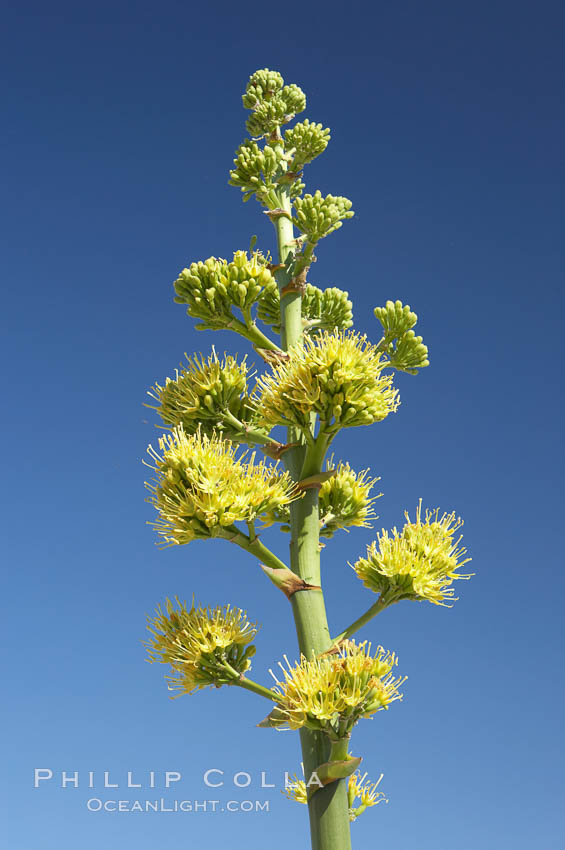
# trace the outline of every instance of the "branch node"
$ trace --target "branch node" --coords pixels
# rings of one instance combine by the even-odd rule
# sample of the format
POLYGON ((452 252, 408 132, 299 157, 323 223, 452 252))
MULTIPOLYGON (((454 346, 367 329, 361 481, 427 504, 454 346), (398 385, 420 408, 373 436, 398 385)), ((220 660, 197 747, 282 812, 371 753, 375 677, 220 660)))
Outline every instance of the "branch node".
POLYGON ((362 761, 362 757, 353 757, 349 756, 342 760, 331 760, 318 766, 312 775, 316 775, 318 782, 307 788, 307 793, 308 801, 310 801, 313 795, 323 787, 340 780, 345 779, 352 775, 358 768, 362 761))
POLYGON ((275 364, 288 361, 291 357, 287 353, 279 349, 267 349, 254 346, 255 351, 269 364, 275 364))
POLYGON ((270 579, 285 595, 289 600, 296 592, 308 590, 314 590, 321 591, 322 587, 315 585, 309 584, 287 568, 274 569, 261 564, 261 569, 270 579))
POLYGON ((267 215, 272 221, 274 221, 282 217, 286 217, 288 219, 292 221, 291 215, 285 210, 281 208, 276 208, 272 210, 265 210, 263 214, 267 215))
POLYGON ((323 657, 325 656, 339 654, 342 650, 346 648, 350 642, 348 639, 341 639, 331 645, 329 649, 321 653, 319 657, 323 657))
POLYGON ((296 489, 300 490, 315 489, 320 489, 323 483, 336 475, 337 469, 333 469, 327 471, 318 473, 303 479, 296 484, 296 489))
POLYGON ((274 441, 272 443, 262 446, 262 449, 265 454, 275 460, 280 460, 285 452, 299 445, 298 443, 292 443, 284 444, 274 441))
POLYGON ((281 297, 289 293, 298 292, 302 295, 304 295, 306 288, 306 282, 307 275, 310 265, 306 266, 280 290, 281 297))

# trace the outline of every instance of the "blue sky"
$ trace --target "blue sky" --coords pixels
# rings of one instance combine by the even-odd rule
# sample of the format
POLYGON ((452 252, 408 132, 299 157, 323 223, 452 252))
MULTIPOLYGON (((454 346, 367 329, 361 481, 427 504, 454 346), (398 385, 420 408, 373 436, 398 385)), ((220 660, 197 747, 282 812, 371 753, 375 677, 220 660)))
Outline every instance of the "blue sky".
MULTIPOLYGON (((377 426, 346 432, 336 441, 335 454, 382 477, 377 528, 395 525, 419 501, 461 513, 476 576, 462 587, 454 609, 406 603, 383 613, 363 635, 399 653, 406 698, 359 727, 351 746, 391 799, 353 824, 354 846, 386 845, 387 850, 558 847, 563 840, 560 624, 563 588, 560 432, 563 286, 559 237, 563 136, 560 51, 563 16, 558 3, 402 3, 274 5, 98 2, 21 3, 3 9, 3 272, 5 569, 3 604, 5 670, 3 800, 8 804, 1 845, 12 850, 87 850, 175 846, 252 850, 284 843, 307 848, 305 810, 284 800, 277 789, 259 789, 261 770, 276 784, 301 761, 295 736, 254 728, 266 711, 258 697, 229 688, 169 701, 161 668, 144 663, 144 615, 168 595, 195 596, 205 604, 234 602, 263 624, 253 676, 266 684, 270 665, 296 650, 286 600, 267 583, 252 560, 222 542, 156 550, 141 461, 147 444, 158 436, 151 412, 142 407, 148 386, 170 374, 186 352, 217 348, 252 354, 236 336, 197 333, 182 307, 174 304, 171 282, 188 262, 245 248, 255 232, 263 249, 274 248, 271 227, 254 201, 245 205, 226 179, 234 151, 245 135, 240 93, 253 70, 268 65, 307 91, 307 116, 333 128, 331 146, 306 172, 308 188, 349 196, 357 216, 321 246, 310 280, 320 286, 335 285, 350 291, 358 330, 378 337, 371 307, 397 297, 416 309, 432 363, 421 375, 398 377, 400 411, 377 426), (88 798, 148 799, 157 793, 170 799, 269 799, 269 813, 92 813, 85 808, 88 798), (225 770, 226 786, 211 795, 201 776, 210 767, 225 770), (158 790, 124 788, 128 769, 145 783, 155 770, 158 790), (233 789, 229 777, 244 770, 254 777, 250 789, 233 789), (80 788, 59 788, 62 771, 80 771, 80 788), (33 768, 52 768, 55 778, 33 789, 33 768), (161 788, 164 770, 183 773, 173 792, 161 788), (119 791, 99 787, 105 769, 119 791), (86 787, 88 770, 96 772, 96 789, 86 787)), ((362 554, 375 533, 362 529, 329 541, 324 552, 324 579, 333 631, 343 628, 373 601, 346 564, 362 554)), ((283 557, 288 541, 266 536, 283 557)))

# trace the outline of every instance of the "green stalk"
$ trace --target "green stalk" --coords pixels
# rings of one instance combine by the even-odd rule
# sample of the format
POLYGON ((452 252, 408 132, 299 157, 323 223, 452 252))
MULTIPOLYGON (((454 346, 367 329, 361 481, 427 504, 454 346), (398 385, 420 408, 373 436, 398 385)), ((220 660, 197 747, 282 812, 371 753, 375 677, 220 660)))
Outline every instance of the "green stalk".
MULTIPOLYGON (((340 779, 313 793, 308 805, 309 810, 312 850, 351 850, 349 812, 346 783, 340 779)), ((290 550, 292 571, 309 584, 321 586, 320 565, 318 488, 306 490, 303 498, 290 504, 291 541, 290 550)), ((323 592, 303 590, 293 594, 291 601, 300 651, 308 658, 327 650, 331 644, 323 592)), ((303 445, 286 452, 282 459, 295 480, 320 472, 327 444, 324 437, 306 449, 303 445)), ((303 332, 301 311, 303 298, 299 292, 281 293, 281 343, 285 350, 301 340, 303 332)), ((330 752, 329 741, 323 733, 301 729, 300 734, 306 782, 317 768, 328 760, 330 752)), ((277 282, 281 291, 289 282, 292 276, 288 263, 293 248, 293 223, 285 216, 280 216, 274 222, 277 235, 279 262, 287 267, 276 272, 277 282)), ((291 204, 287 184, 280 187, 281 208, 290 214, 291 204)), ((302 435, 294 428, 288 428, 287 443, 304 443, 302 435)))
POLYGON ((224 669, 233 677, 232 685, 240 687, 263 697, 275 703, 279 700, 279 696, 271 690, 259 684, 239 673, 226 661, 223 662, 224 669))
POLYGON ((269 689, 245 677, 241 677, 233 684, 266 698, 272 702, 277 702, 277 696, 269 689))
POLYGON ((235 429, 240 431, 245 438, 245 442, 262 445, 275 452, 283 448, 279 442, 260 431, 239 420, 227 409, 223 416, 223 420, 235 429))
POLYGON ((253 321, 246 325, 234 316, 225 327, 238 333, 249 340, 252 344, 258 348, 279 352, 282 350, 261 331, 253 321))
POLYGON ((382 594, 375 603, 361 616, 349 626, 340 634, 332 640, 332 645, 338 644, 343 640, 348 639, 374 617, 388 606, 391 603, 383 599, 382 594))
POLYGON ((217 537, 222 537, 236 544, 255 557, 263 564, 274 569, 287 569, 286 565, 260 541, 259 537, 255 536, 253 539, 242 532, 235 526, 230 526, 217 533, 217 537))
POLYGON ((348 749, 349 739, 345 737, 331 743, 330 757, 330 761, 345 761, 348 757, 348 749))

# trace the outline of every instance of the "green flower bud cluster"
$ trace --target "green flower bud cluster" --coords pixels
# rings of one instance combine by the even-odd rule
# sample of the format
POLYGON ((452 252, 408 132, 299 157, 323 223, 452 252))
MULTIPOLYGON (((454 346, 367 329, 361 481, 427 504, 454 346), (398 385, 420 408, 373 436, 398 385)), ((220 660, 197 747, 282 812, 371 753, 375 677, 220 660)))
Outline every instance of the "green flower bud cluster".
POLYGON ((359 719, 370 716, 402 697, 398 689, 405 679, 400 677, 395 678, 392 672, 397 663, 397 657, 379 646, 373 656, 370 644, 347 641, 338 653, 307 659, 303 656, 297 665, 291 666, 285 656, 287 667, 280 665, 285 681, 278 681, 275 690, 280 694, 274 714, 277 725, 283 723, 293 730, 303 727, 326 732, 331 737, 345 737, 359 719))
POLYGON ((320 429, 330 436, 345 427, 368 425, 382 420, 399 406, 398 392, 393 388, 391 376, 381 374, 387 364, 381 353, 364 336, 351 332, 324 332, 312 337, 307 337, 289 351, 290 358, 273 366, 272 373, 261 376, 257 382, 256 397, 258 423, 266 427, 280 425, 294 425, 310 435, 311 415, 316 412, 320 419, 320 429))
POLYGON ((323 124, 311 122, 307 119, 284 132, 285 149, 288 155, 292 155, 292 170, 298 172, 308 163, 321 154, 326 148, 331 137, 329 128, 323 128, 323 124))
POLYGON ((245 140, 238 148, 234 162, 235 168, 231 170, 229 184, 233 186, 239 186, 244 194, 243 200, 247 201, 256 192, 260 200, 271 200, 265 196, 276 189, 273 179, 280 165, 280 161, 276 151, 273 147, 266 145, 261 149, 254 140, 245 140))
POLYGON ((268 464, 265 460, 255 464, 255 452, 246 463, 243 457, 236 458, 236 447, 216 434, 210 438, 199 431, 187 436, 181 428, 175 428, 170 435, 165 435, 159 439, 160 456, 150 445, 148 451, 154 462, 156 475, 155 483, 146 485, 151 494, 149 500, 160 514, 160 519, 153 523, 163 546, 188 543, 195 539, 229 536, 228 530, 237 522, 250 523, 263 514, 275 512, 298 496, 288 472, 279 475, 276 464, 268 464))
POLYGON ((177 691, 176 696, 190 693, 208 686, 219 686, 232 683, 237 676, 246 672, 251 666, 251 658, 257 649, 251 644, 257 632, 256 626, 248 622, 245 612, 229 605, 212 609, 192 606, 189 610, 185 604, 177 599, 177 609, 168 598, 164 610, 159 606, 154 617, 148 617, 148 629, 152 637, 146 643, 150 663, 158 662, 171 665, 173 675, 167 678, 170 690, 177 691))
POLYGON ((281 95, 287 106, 289 112, 293 116, 305 110, 306 106, 306 96, 300 87, 295 84, 290 84, 282 88, 281 95))
POLYGON ((246 122, 246 128, 250 135, 257 138, 264 136, 270 136, 276 131, 279 126, 291 120, 292 115, 282 97, 278 97, 270 101, 265 101, 258 104, 246 122))
POLYGON ((301 196, 303 191, 305 187, 305 183, 299 177, 293 179, 290 185, 289 196, 292 201, 301 196))
POLYGON ((395 302, 388 300, 385 307, 377 307, 373 312, 383 327, 384 335, 378 347, 388 356, 390 366, 400 371, 404 371, 410 374, 417 374, 417 370, 429 366, 428 349, 421 336, 417 336, 412 329, 417 321, 417 315, 411 311, 409 305, 403 305, 399 299, 395 302))
MULTIPOLYGON (((275 332, 281 334, 280 299, 280 294, 277 282, 273 282, 265 286, 257 302, 257 317, 264 323, 272 327, 275 332)), ((304 299, 302 302, 302 316, 304 312, 304 299)))
POLYGON ((375 307, 374 314, 381 324, 384 332, 384 339, 388 342, 399 337, 417 323, 417 314, 411 311, 409 305, 403 305, 399 299, 395 302, 388 300, 385 307, 375 307))
POLYGON ((295 212, 293 223, 304 235, 311 244, 315 244, 320 240, 341 227, 343 220, 353 217, 354 213, 351 209, 353 203, 345 197, 329 195, 324 198, 318 189, 314 195, 307 194, 300 198, 296 198, 294 202, 295 212))
POLYGON ((462 538, 454 539, 455 533, 463 523, 454 513, 439 515, 439 509, 426 511, 422 518, 421 500, 416 512, 416 521, 411 523, 409 515, 405 514, 407 521, 401 533, 395 527, 390 535, 384 529, 367 549, 367 556, 358 560, 353 568, 366 587, 382 595, 384 601, 387 605, 402 599, 423 600, 448 607, 456 599, 452 585, 454 580, 471 578, 471 574, 461 574, 456 571, 471 559, 465 557, 466 549, 458 546, 462 538))
POLYGON ((276 132, 280 126, 291 121, 295 114, 303 111, 306 106, 306 97, 300 88, 293 84, 285 86, 282 76, 278 73, 264 69, 256 72, 250 77, 245 93, 242 97, 244 107, 253 111, 246 123, 247 131, 254 137, 268 136, 276 132))
MULTIPOLYGON (((352 303, 348 297, 348 292, 332 287, 323 290, 310 284, 306 284, 301 306, 303 323, 306 330, 312 332, 319 330, 346 330, 353 325, 352 303)), ((257 306, 257 315, 264 323, 272 326, 275 332, 280 333, 281 329, 280 320, 280 296, 278 287, 276 283, 265 286, 259 298, 257 306)))
POLYGON ((348 292, 335 287, 328 287, 324 291, 314 286, 307 285, 303 299, 302 314, 306 331, 313 332, 319 330, 348 330, 353 324, 352 302, 348 299, 348 292))
POLYGON ((301 89, 293 84, 285 86, 282 75, 264 68, 251 75, 243 100, 244 106, 253 112, 245 124, 253 139, 244 141, 237 150, 233 168, 230 172, 230 185, 240 186, 246 202, 254 193, 260 202, 269 209, 274 210, 281 207, 279 184, 287 184, 291 202, 300 197, 304 189, 300 173, 305 165, 324 151, 330 137, 330 130, 307 120, 286 131, 284 140, 279 128, 293 119, 295 115, 305 109, 306 99, 301 89), (262 148, 256 142, 262 137, 266 137, 271 141, 262 148))
POLYGON ((242 97, 243 104, 246 109, 255 109, 261 102, 270 100, 281 91, 285 82, 280 72, 263 69, 255 72, 249 79, 245 93, 242 97))
POLYGON ((264 136, 268 137, 276 133, 278 127, 292 120, 294 114, 288 112, 289 105, 281 98, 271 102, 265 102, 260 104, 251 115, 246 122, 246 128, 252 137, 257 138, 264 136))
POLYGON ((198 330, 208 329, 220 329, 232 327, 236 321, 231 307, 239 308, 247 319, 264 286, 275 281, 267 266, 266 259, 257 251, 249 258, 246 251, 236 251, 232 263, 212 256, 204 262, 192 263, 190 267, 183 270, 174 284, 177 295, 175 302, 189 305, 187 311, 190 316, 203 320, 196 326, 198 330))
MULTIPOLYGON (((261 204, 270 209, 280 208, 280 198, 277 194, 278 180, 283 179, 286 166, 286 160, 281 168, 284 156, 280 147, 272 147, 267 144, 261 149, 255 140, 245 140, 238 149, 234 161, 235 168, 231 170, 229 184, 240 188, 243 193, 243 201, 248 201, 254 193, 261 204)), ((298 177, 293 176, 290 188, 290 196, 292 200, 301 194, 305 185, 298 177)))
POLYGON ((422 336, 416 336, 413 330, 409 330, 397 340, 395 349, 387 351, 391 366, 399 371, 403 371, 413 375, 417 374, 418 370, 429 365, 428 352, 428 348, 423 342, 422 336))
POLYGON ((188 366, 177 370, 175 379, 166 378, 165 386, 156 383, 148 394, 158 402, 158 406, 148 405, 158 412, 166 426, 181 426, 186 434, 193 434, 200 428, 201 433, 211 437, 214 431, 229 439, 238 440, 241 436, 241 428, 234 427, 233 418, 227 418, 228 413, 241 422, 248 422, 252 416, 247 395, 247 372, 246 357, 240 363, 232 355, 224 355, 224 360, 219 360, 215 351, 207 359, 197 355, 187 359, 188 366))

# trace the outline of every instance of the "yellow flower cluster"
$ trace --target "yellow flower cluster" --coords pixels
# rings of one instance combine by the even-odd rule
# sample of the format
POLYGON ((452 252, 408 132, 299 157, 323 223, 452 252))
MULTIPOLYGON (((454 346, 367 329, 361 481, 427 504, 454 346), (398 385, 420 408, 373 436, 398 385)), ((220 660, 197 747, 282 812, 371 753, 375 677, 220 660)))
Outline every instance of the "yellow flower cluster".
POLYGON ((427 600, 435 604, 447 606, 456 600, 452 586, 453 580, 470 578, 472 574, 461 574, 456 571, 471 559, 465 557, 466 549, 459 546, 461 536, 454 540, 455 534, 463 523, 454 513, 439 515, 439 508, 433 511, 427 510, 422 518, 421 500, 416 512, 415 522, 411 522, 408 513, 404 514, 407 521, 401 533, 394 527, 390 536, 384 529, 368 548, 366 558, 359 559, 353 567, 358 576, 368 588, 382 594, 387 604, 403 599, 427 600))
MULTIPOLYGON (((319 493, 320 535, 331 538, 336 530, 351 527, 370 527, 370 520, 376 518, 373 508, 373 504, 382 494, 372 497, 368 496, 379 479, 367 477, 369 470, 364 470, 357 474, 348 463, 339 463, 335 475, 323 483, 319 493)), ((327 462, 328 471, 331 467, 333 458, 327 462)))
POLYGON ((377 805, 383 801, 388 802, 385 795, 382 791, 376 791, 383 777, 382 773, 378 780, 373 783, 366 781, 367 773, 362 775, 358 771, 349 777, 348 782, 348 796, 350 820, 353 821, 368 808, 377 805), (358 798, 359 804, 355 805, 358 798))
MULTIPOLYGON (((361 775, 358 770, 347 778, 347 789, 350 821, 353 821, 368 808, 374 806, 383 801, 387 802, 385 794, 377 789, 383 777, 383 773, 375 783, 366 782, 367 773, 361 775), (360 804, 355 805, 358 799, 360 804)), ((288 799, 306 805, 308 801, 308 793, 305 780, 293 776, 283 792, 288 799)))
POLYGON ((282 793, 290 800, 292 800, 301 804, 307 804, 308 801, 306 784, 304 780, 298 778, 296 775, 291 778, 291 782, 287 783, 285 788, 282 793))
POLYGON ((189 608, 177 599, 177 609, 168 598, 164 610, 159 606, 154 617, 148 617, 148 629, 152 636, 146 643, 150 662, 171 664, 173 674, 168 680, 170 690, 178 691, 177 696, 209 686, 219 686, 233 681, 250 667, 255 648, 251 643, 257 632, 256 626, 248 622, 246 614, 240 609, 228 605, 212 609, 193 606, 189 608))
POLYGON ((275 365, 271 373, 260 378, 257 383, 258 396, 256 400, 259 422, 267 427, 277 425, 294 425, 309 432, 311 413, 317 413, 320 419, 320 429, 331 436, 341 428, 369 424, 382 420, 399 406, 398 394, 392 385, 392 376, 381 374, 387 364, 380 352, 365 337, 353 332, 322 332, 314 338, 306 337, 304 341, 291 349, 289 360, 275 365))
POLYGON ((221 431, 223 436, 236 439, 240 431, 226 419, 228 413, 245 423, 250 417, 247 395, 247 366, 244 358, 240 363, 232 355, 225 355, 223 360, 219 360, 215 352, 208 358, 196 355, 188 359, 188 367, 178 368, 174 379, 166 378, 165 385, 156 384, 148 394, 158 402, 157 406, 148 405, 158 412, 166 426, 182 426, 186 434, 195 433, 200 425, 201 432, 211 436, 213 430, 221 431))
POLYGON ((406 678, 392 676, 392 671, 397 662, 396 656, 379 646, 371 656, 371 645, 366 642, 359 644, 348 640, 336 654, 328 654, 308 660, 303 656, 298 664, 292 667, 285 656, 287 667, 280 665, 284 675, 284 681, 274 680, 278 683, 274 691, 280 694, 276 710, 278 719, 293 729, 304 727, 324 731, 333 736, 344 737, 360 718, 370 716, 401 697, 398 688, 406 678))
POLYGON ((220 536, 223 531, 237 522, 250 522, 262 514, 278 510, 297 496, 289 473, 277 473, 277 464, 269 464, 264 460, 256 464, 254 452, 245 463, 244 456, 236 459, 236 447, 215 435, 209 437, 199 431, 192 435, 186 435, 182 428, 174 428, 171 434, 159 439, 160 456, 150 445, 148 451, 155 463, 156 483, 146 485, 151 493, 149 500, 161 515, 154 525, 164 545, 183 544, 197 538, 220 536))
MULTIPOLYGON (((368 478, 368 470, 357 473, 346 463, 339 462, 333 476, 322 483, 319 493, 320 536, 332 538, 336 530, 352 527, 371 527, 369 520, 376 518, 372 505, 382 494, 372 497, 368 495, 379 478, 368 478)), ((281 530, 289 532, 290 511, 285 505, 282 510, 267 516, 264 521, 265 528, 276 522, 284 524, 281 530)), ((333 469, 333 457, 326 462, 327 470, 333 469)))

